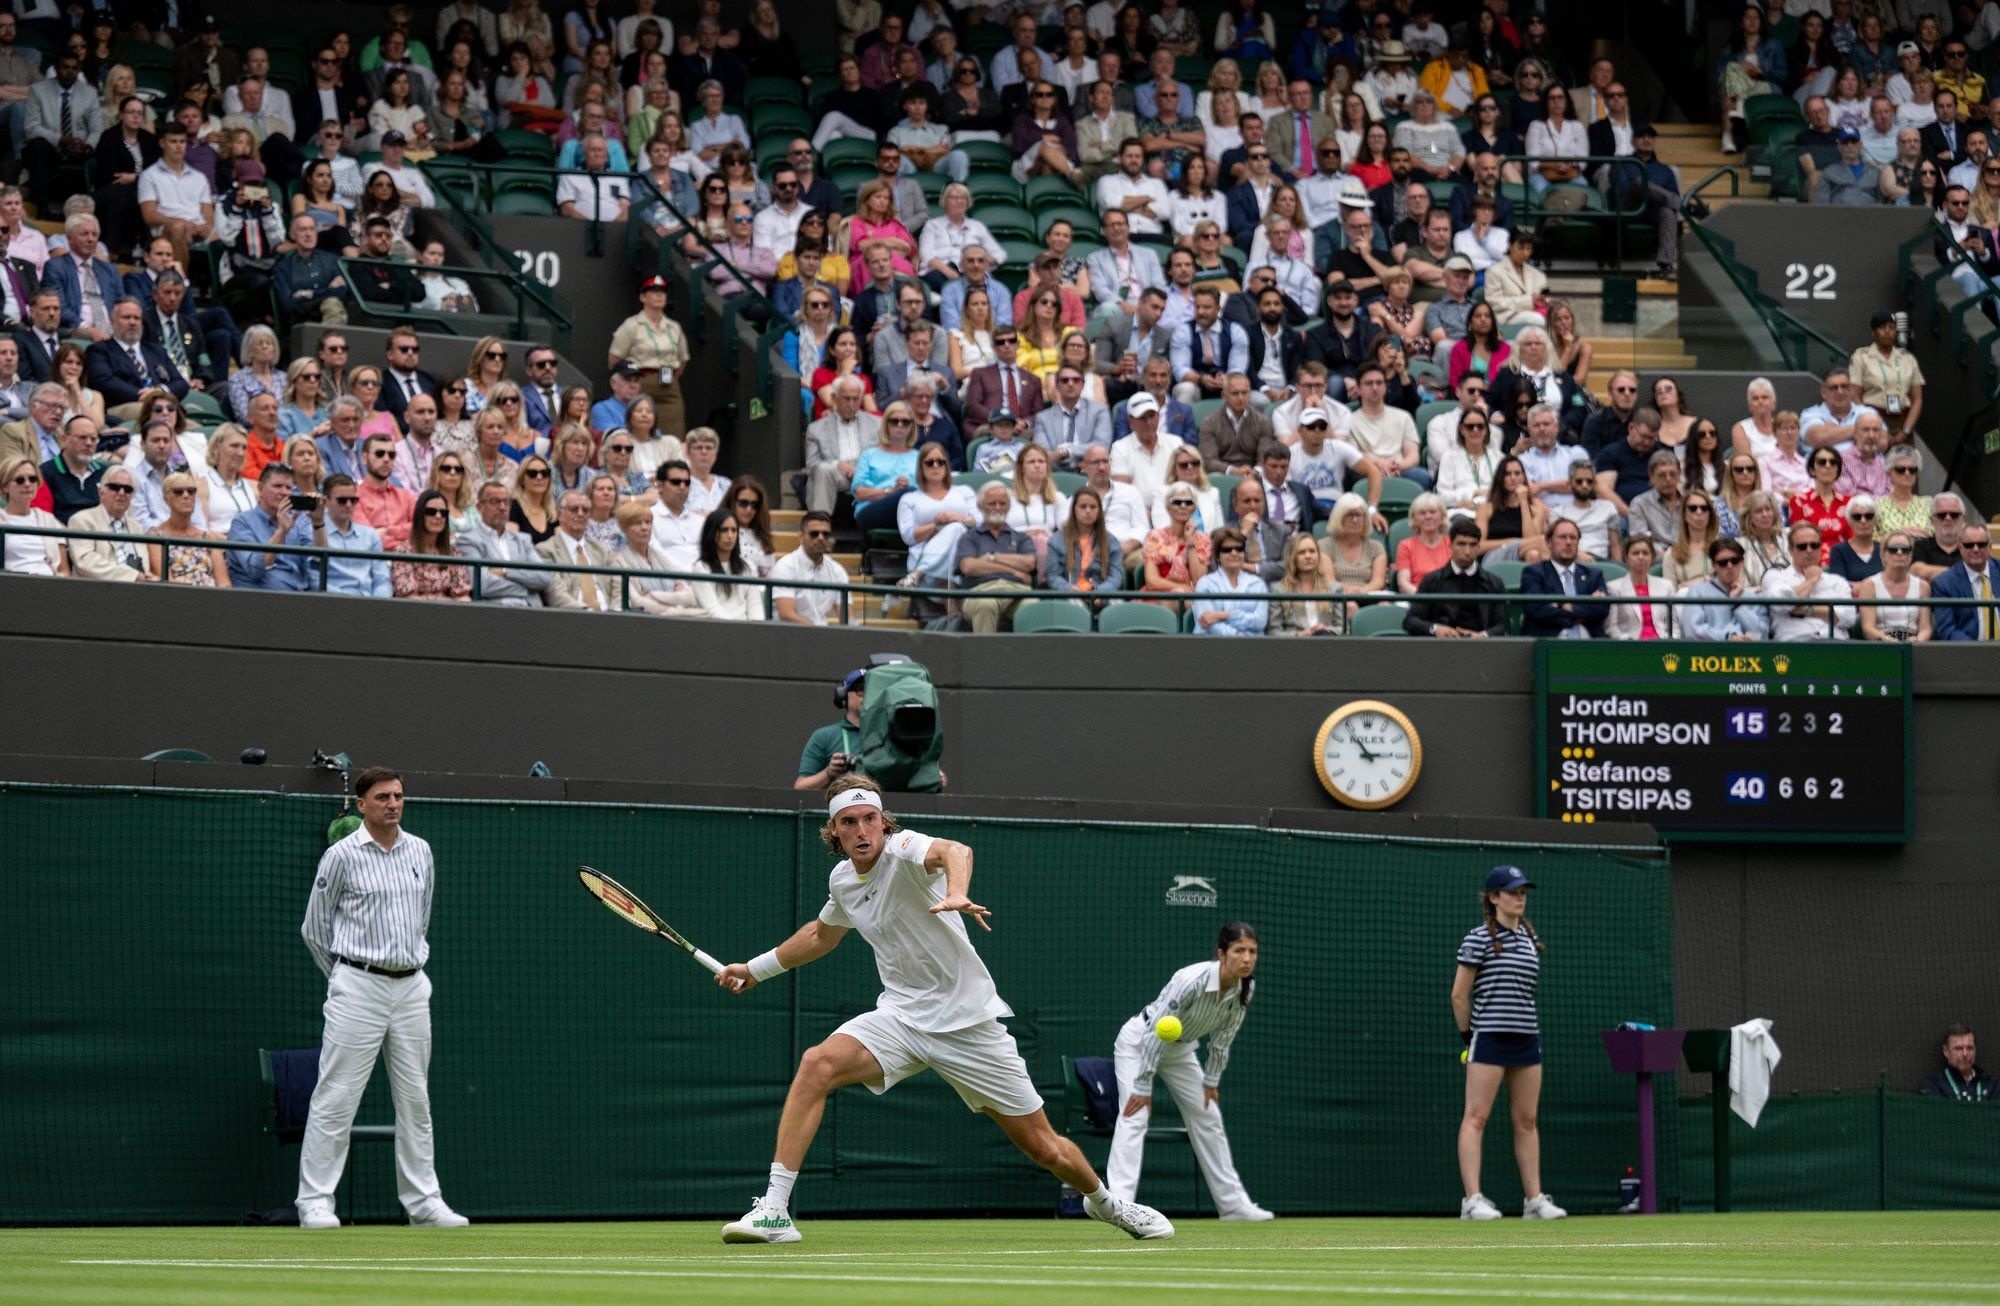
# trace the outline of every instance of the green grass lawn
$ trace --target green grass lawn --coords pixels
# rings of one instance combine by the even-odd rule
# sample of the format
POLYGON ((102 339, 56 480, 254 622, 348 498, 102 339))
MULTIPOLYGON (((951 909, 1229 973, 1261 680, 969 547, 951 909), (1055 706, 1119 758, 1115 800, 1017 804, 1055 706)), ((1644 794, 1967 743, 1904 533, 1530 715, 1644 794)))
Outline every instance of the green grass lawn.
POLYGON ((1104 1225, 1081 1221, 802 1221, 805 1242, 779 1247, 726 1247, 715 1223, 485 1225, 455 1232, 367 1226, 317 1233, 288 1229, 209 1228, 0 1230, 0 1302, 182 1303, 647 1302, 904 1304, 1151 1303, 1201 1294, 1261 1301, 1339 1300, 1726 1303, 1744 1306, 2000 1303, 2000 1221, 1990 1212, 1910 1212, 1575 1218, 1556 1223, 1293 1219, 1258 1226, 1186 1220, 1172 1242, 1137 1244, 1104 1225))

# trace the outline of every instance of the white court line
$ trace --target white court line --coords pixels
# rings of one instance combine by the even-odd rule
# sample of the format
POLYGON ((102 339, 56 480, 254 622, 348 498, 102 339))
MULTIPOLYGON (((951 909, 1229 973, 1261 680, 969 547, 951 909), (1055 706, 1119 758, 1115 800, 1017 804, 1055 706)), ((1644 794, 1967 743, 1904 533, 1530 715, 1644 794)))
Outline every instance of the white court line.
MULTIPOLYGON (((741 1281, 898 1284, 937 1286, 1128 1289, 1213 1294, 1214 1284, 1176 1281, 1093 1279, 1082 1283, 1070 1278, 1003 1278, 988 1276, 904 1275, 804 1272, 746 1269, 731 1271, 450 1266, 403 1263, 220 1261, 133 1258, 81 1260, 69 1263, 148 1268, 340 1271, 365 1273, 664 1279, 723 1279, 741 1281)), ((1681 1303, 1721 1303, 1730 1306, 1797 1306, 1803 1301, 1819 1306, 1935 1306, 1937 1298, 1760 1296, 1606 1291, 1602 1288, 1580 1290, 1514 1288, 1507 1295, 1517 1299, 1681 1303)), ((1238 1283, 1230 1285, 1235 1291, 1346 1296, 1491 1297, 1489 1287, 1312 1284, 1238 1283)))

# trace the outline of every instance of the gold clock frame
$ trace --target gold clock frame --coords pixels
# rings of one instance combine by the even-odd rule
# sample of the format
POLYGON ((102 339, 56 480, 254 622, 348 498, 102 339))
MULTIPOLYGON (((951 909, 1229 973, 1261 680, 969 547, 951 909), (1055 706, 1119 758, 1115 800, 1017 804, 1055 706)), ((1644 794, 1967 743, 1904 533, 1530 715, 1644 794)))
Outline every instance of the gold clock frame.
POLYGON ((1328 715, 1315 735, 1313 750, 1314 771, 1323 787, 1338 803, 1357 810, 1373 811, 1387 809, 1406 799, 1420 777, 1423 753, 1420 734, 1408 715, 1385 701, 1363 699, 1346 703, 1328 715), (1379 714, 1398 724, 1410 738, 1412 752, 1410 773, 1396 790, 1380 799, 1360 800, 1341 792, 1326 769, 1324 751, 1326 743, 1337 726, 1348 718, 1365 713, 1379 714))

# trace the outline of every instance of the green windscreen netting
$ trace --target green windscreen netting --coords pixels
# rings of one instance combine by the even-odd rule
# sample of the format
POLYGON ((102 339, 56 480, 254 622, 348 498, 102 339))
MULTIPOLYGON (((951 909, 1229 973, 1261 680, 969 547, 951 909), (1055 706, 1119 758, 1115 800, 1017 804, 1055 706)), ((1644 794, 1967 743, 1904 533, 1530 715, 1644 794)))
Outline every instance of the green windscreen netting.
MULTIPOLYGON (((1109 1055, 1117 1028, 1181 966, 1210 956, 1218 925, 1241 917, 1261 932, 1260 985, 1220 1088, 1237 1163, 1254 1198, 1282 1212, 1453 1212, 1459 1197, 1453 1150, 1463 1079, 1447 1001, 1457 940, 1478 920, 1476 887, 1490 864, 1517 861, 1539 882, 1530 911, 1548 945, 1541 996, 1548 1072, 1542 1114, 1546 1186, 1575 1211, 1607 1209, 1636 1150, 1630 1084, 1609 1073, 1598 1032, 1626 1018, 1672 1024, 1671 912, 1665 859, 1363 839, 1248 829, 924 819, 916 828, 971 843, 977 854, 973 896, 996 913, 977 944, 1017 1017, 1009 1023, 1058 1123, 1064 1055, 1109 1055)), ((435 1046, 430 1079, 446 1197, 474 1217, 736 1214, 761 1190, 779 1110, 798 1053, 875 1000, 873 959, 858 935, 824 961, 732 999, 676 949, 622 923, 577 886, 579 861, 615 874, 711 954, 741 960, 775 944, 822 905, 830 863, 810 813, 424 800, 416 782, 405 825, 435 847, 440 878, 431 930, 435 1046)), ((298 1154, 267 1137, 257 1049, 317 1046, 324 985, 297 933, 334 802, 302 796, 12 786, 0 791, 11 857, 0 887, 10 966, 0 1030, 0 1221, 208 1221, 289 1203, 298 1154)), ((1057 1187, 931 1074, 876 1097, 852 1088, 835 1095, 795 1198, 801 1215, 884 1210, 1049 1212, 1057 1187)), ((1149 1148, 1141 1196, 1186 1211, 1200 1192, 1187 1147, 1160 1140, 1149 1148)), ((360 1145, 362 1215, 396 1213, 387 1148, 360 1145)), ((1486 1192, 1519 1208, 1503 1103, 1489 1131, 1486 1192)), ((1676 1184, 1673 1112, 1662 1112, 1663 1193, 1676 1184)), ((386 1124, 391 1114, 380 1070, 358 1120, 386 1124)))

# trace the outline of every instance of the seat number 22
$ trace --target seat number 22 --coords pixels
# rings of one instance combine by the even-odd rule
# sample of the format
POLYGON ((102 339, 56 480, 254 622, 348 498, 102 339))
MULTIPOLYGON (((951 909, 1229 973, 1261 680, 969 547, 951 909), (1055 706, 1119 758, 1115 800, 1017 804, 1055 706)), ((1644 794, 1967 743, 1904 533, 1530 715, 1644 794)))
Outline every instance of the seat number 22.
POLYGON ((1838 297, 1834 288, 1837 274, 1833 265, 1825 263, 1814 264, 1790 263, 1785 268, 1785 298, 1792 299, 1834 300, 1838 297))

